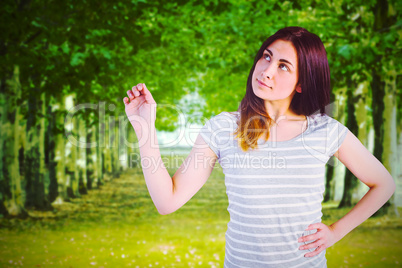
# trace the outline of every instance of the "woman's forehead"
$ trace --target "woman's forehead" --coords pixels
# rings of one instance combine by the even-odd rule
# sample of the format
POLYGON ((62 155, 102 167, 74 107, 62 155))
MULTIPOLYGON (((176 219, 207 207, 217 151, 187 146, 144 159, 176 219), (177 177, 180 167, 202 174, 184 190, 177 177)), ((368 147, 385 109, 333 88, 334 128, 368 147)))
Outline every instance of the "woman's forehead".
POLYGON ((289 41, 287 41, 279 39, 270 44, 269 46, 264 49, 268 51, 269 51, 274 58, 284 59, 290 62, 295 63, 297 62, 297 52, 293 44, 289 41))

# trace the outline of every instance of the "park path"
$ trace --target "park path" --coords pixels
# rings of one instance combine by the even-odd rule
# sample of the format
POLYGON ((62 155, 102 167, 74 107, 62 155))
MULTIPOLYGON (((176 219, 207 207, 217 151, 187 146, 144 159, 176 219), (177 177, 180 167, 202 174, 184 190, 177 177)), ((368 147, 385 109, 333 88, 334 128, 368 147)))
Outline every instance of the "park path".
POLYGON ((97 188, 89 190, 88 193, 77 198, 73 198, 69 201, 61 204, 53 204, 53 211, 46 211, 28 210, 29 218, 24 220, 16 219, 0 219, 0 227, 15 229, 19 227, 23 227, 27 221, 43 221, 45 226, 47 221, 53 225, 60 224, 66 220, 70 221, 74 221, 107 222, 111 220, 128 221, 133 217, 137 218, 145 213, 155 214, 156 212, 152 206, 152 201, 148 193, 141 171, 133 168, 125 171, 117 178, 107 178, 104 184, 97 188), (132 217, 125 217, 130 214, 132 217))

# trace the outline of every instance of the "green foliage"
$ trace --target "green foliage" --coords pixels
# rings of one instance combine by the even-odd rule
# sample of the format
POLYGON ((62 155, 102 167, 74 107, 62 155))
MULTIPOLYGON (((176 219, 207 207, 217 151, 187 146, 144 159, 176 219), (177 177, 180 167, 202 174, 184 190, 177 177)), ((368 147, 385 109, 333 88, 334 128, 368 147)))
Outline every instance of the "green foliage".
MULTIPOLYGON (((207 102, 203 115, 208 116, 226 110, 235 110, 244 94, 248 73, 260 44, 270 35, 283 26, 299 25, 319 35, 323 40, 327 49, 335 91, 345 85, 348 78, 353 76, 354 83, 369 80, 373 69, 377 72, 383 72, 378 57, 391 59, 400 55, 401 18, 400 5, 396 0, 388 1, 388 11, 392 26, 385 29, 376 29, 375 13, 378 8, 376 1, 351 1, 347 0, 327 1, 223 1, 137 1, 121 0, 117 2, 81 2, 67 1, 57 2, 49 1, 32 3, 21 1, 19 5, 9 0, 0 7, 3 15, 1 19, 1 53, 5 56, 1 65, 1 72, 6 74, 12 63, 21 66, 22 86, 31 79, 46 81, 42 89, 54 96, 65 93, 54 89, 69 85, 70 92, 76 92, 79 102, 94 102, 103 100, 122 105, 121 100, 127 89, 140 82, 146 82, 158 103, 177 105, 180 99, 188 92, 198 91, 207 102), (102 89, 92 91, 93 87, 102 89)), ((158 115, 158 129, 172 129, 178 116, 159 110, 158 115)), ((401 69, 399 60, 392 68, 401 69)))

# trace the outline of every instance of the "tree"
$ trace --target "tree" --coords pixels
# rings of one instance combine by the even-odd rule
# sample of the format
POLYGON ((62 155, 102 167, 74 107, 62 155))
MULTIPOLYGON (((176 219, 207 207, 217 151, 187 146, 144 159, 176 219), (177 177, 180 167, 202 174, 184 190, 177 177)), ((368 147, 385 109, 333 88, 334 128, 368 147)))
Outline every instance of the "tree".
POLYGON ((9 214, 15 216, 26 217, 27 213, 24 208, 24 204, 23 195, 21 187, 21 181, 19 161, 19 147, 20 136, 19 138, 20 117, 21 87, 19 77, 20 74, 18 65, 15 65, 13 72, 9 73, 7 79, 2 81, 1 87, 3 94, 8 96, 7 102, 4 105, 4 111, 1 122, 2 138, 1 142, 3 151, 1 160, 3 169, 1 172, 4 183, 2 189, 3 202, 9 214))
MULTIPOLYGON (((373 97, 372 107, 373 111, 373 122, 375 133, 375 139, 374 154, 395 178, 397 165, 396 158, 397 139, 396 130, 396 80, 396 74, 394 64, 394 59, 400 51, 394 51, 395 43, 399 40, 397 30, 393 27, 396 23, 398 18, 398 13, 392 9, 396 8, 397 4, 389 1, 378 1, 373 9, 374 17, 373 29, 374 33, 373 39, 379 41, 375 50, 375 55, 376 64, 373 64, 371 70, 372 76, 372 80, 371 84, 373 97)), ((390 200, 374 215, 381 215, 386 213, 391 204, 390 200)))

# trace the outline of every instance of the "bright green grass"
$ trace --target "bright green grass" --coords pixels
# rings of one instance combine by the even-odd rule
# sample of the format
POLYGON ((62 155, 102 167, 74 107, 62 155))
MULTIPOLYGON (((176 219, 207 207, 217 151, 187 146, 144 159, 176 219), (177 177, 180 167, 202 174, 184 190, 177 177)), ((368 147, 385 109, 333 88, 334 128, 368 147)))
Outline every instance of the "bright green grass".
MULTIPOLYGON (((35 217, 27 220, 9 219, 0 219, 0 267, 16 267, 20 266, 37 267, 201 267, 222 267, 224 256, 224 235, 229 218, 227 210, 227 198, 221 169, 217 168, 212 174, 208 181, 196 196, 178 211, 170 215, 161 216, 157 212, 149 196, 141 173, 137 170, 130 170, 119 178, 107 183, 100 189, 91 190, 89 194, 64 205, 57 206, 54 213, 29 212, 35 217)), ((400 246, 402 241, 402 220, 393 218, 384 217, 376 219, 370 219, 332 247, 327 250, 328 267, 395 267, 402 266, 402 250, 400 246)), ((324 222, 328 224, 343 216, 348 210, 324 209, 324 222)))

